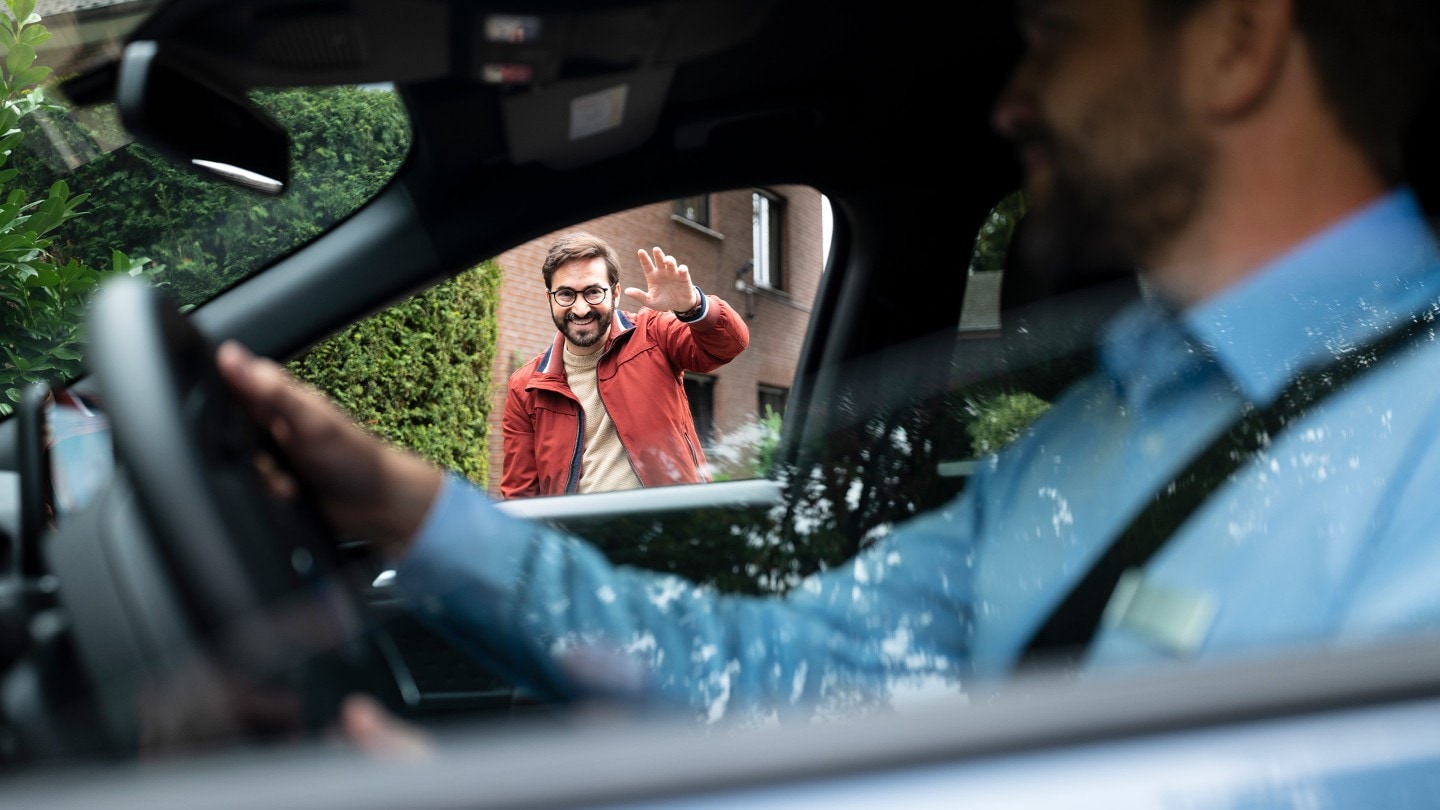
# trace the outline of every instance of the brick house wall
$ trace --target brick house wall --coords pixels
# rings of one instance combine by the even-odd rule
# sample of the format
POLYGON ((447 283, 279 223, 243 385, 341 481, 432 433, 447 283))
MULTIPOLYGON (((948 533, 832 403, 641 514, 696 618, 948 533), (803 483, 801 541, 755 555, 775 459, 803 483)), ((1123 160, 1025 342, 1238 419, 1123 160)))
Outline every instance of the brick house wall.
MULTIPOLYGON (((820 192, 807 186, 778 186, 765 189, 783 200, 783 290, 758 290, 748 294, 737 289, 737 272, 752 259, 752 192, 748 189, 710 194, 710 226, 702 228, 674 214, 674 204, 668 201, 613 214, 565 230, 587 230, 608 241, 616 249, 621 265, 620 288, 645 285, 635 251, 658 245, 689 267, 693 279, 708 294, 717 294, 745 317, 751 331, 751 345, 742 355, 713 374, 715 440, 707 452, 720 474, 727 473, 728 447, 745 447, 752 441, 761 385, 789 389, 823 267, 822 202, 820 192)), ((497 382, 489 421, 490 491, 498 494, 503 461, 501 418, 507 377, 548 346, 555 335, 540 270, 548 246, 563 230, 529 242, 496 257, 502 271, 496 358, 491 378, 497 382)), ((621 308, 633 312, 634 305, 621 297, 621 308)))

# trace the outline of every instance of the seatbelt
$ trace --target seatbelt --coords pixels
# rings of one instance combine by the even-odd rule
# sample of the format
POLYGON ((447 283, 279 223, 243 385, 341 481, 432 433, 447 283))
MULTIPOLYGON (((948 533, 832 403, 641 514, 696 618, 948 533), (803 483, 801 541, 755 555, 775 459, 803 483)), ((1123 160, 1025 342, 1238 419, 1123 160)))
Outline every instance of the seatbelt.
POLYGON ((1428 310, 1406 326, 1389 331, 1363 347, 1322 366, 1297 375, 1268 407, 1258 409, 1248 403, 1230 427, 1196 455, 1177 476, 1156 490, 1148 504, 1116 538, 1032 636, 1017 662, 1016 669, 1058 665, 1073 669, 1081 662, 1099 627, 1101 616, 1122 574, 1145 563, 1176 533, 1196 509, 1240 468, 1290 424, 1307 415, 1315 405, 1398 350, 1420 339, 1435 339, 1435 313, 1428 310))

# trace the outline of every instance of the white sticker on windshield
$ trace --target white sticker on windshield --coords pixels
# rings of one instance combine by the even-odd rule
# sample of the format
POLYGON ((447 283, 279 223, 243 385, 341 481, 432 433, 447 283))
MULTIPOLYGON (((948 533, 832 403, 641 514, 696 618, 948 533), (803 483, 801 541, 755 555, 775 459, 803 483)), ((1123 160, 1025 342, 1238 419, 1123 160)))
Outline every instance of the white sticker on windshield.
POLYGON ((572 141, 587 137, 618 128, 622 122, 624 117, 628 86, 624 84, 578 97, 571 101, 569 134, 572 141))

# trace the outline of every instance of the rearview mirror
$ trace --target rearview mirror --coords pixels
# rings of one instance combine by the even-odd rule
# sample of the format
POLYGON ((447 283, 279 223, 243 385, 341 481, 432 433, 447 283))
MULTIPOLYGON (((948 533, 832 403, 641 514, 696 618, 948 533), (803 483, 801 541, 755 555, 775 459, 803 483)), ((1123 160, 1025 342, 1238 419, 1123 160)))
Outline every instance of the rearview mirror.
POLYGON ((179 164, 205 176, 219 179, 272 195, 282 194, 289 180, 290 142, 285 129, 241 92, 228 87, 167 54, 153 41, 139 41, 127 45, 121 58, 114 96, 123 126, 138 140, 179 164))

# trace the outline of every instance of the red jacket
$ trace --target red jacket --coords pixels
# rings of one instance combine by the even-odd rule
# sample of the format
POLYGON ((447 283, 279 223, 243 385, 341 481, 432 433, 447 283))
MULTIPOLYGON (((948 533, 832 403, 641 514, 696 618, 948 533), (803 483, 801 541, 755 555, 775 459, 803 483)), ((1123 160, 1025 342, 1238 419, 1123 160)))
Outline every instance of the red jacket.
MULTIPOLYGON (((704 295, 704 309, 694 321, 682 322, 672 313, 644 309, 638 315, 617 311, 597 369, 598 390, 639 479, 645 487, 710 480, 683 386, 683 371, 709 372, 733 360, 748 346, 749 332, 744 320, 719 297, 704 295)), ((551 347, 510 376, 503 420, 504 456, 501 497, 510 498, 577 492, 580 478, 584 431, 580 403, 567 384, 563 360, 564 336, 558 332, 551 347)))

